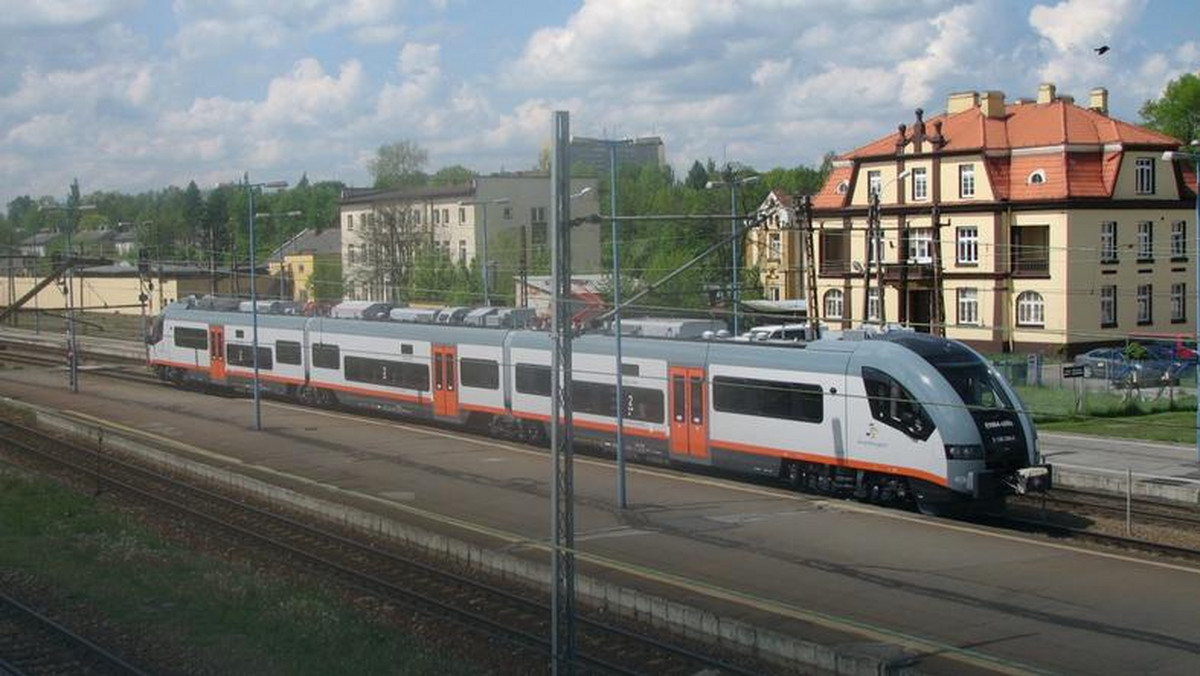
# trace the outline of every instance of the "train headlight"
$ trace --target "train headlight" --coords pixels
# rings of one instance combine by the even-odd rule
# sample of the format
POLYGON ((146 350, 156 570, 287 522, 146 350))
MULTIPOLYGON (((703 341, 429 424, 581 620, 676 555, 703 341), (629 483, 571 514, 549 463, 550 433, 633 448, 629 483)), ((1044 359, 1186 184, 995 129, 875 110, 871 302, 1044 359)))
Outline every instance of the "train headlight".
POLYGON ((984 460, 984 450, 982 445, 972 444, 968 445, 964 444, 947 444, 945 447, 946 458, 952 460, 984 460))

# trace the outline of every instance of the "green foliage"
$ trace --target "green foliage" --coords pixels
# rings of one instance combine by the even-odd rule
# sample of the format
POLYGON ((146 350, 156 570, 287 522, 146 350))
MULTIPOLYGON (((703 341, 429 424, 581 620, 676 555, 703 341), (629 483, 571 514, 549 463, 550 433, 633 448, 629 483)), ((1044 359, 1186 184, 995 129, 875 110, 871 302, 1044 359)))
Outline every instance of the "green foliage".
POLYGON ((1124 355, 1127 359, 1134 360, 1143 360, 1149 357, 1148 351, 1144 346, 1137 342, 1130 342, 1124 349, 1124 355))
POLYGON ((1139 112, 1146 126, 1171 136, 1186 144, 1194 140, 1200 140, 1200 76, 1191 73, 1187 73, 1170 82, 1159 99, 1145 101, 1139 112))
POLYGON ((452 165, 438 170, 430 179, 430 183, 435 186, 463 185, 468 184, 477 176, 477 172, 461 165, 452 165))
POLYGON ((708 173, 700 162, 696 159, 691 167, 685 180, 685 186, 693 190, 700 190, 704 189, 709 179, 708 173))
POLYGON ((340 301, 345 294, 345 288, 340 257, 317 256, 314 262, 314 269, 307 281, 308 296, 312 300, 320 302, 333 302, 340 301))
POLYGON ((428 177, 423 170, 428 161, 428 152, 409 139, 379 146, 375 157, 368 164, 368 169, 374 180, 374 187, 378 189, 387 189, 422 186, 428 182, 428 177))

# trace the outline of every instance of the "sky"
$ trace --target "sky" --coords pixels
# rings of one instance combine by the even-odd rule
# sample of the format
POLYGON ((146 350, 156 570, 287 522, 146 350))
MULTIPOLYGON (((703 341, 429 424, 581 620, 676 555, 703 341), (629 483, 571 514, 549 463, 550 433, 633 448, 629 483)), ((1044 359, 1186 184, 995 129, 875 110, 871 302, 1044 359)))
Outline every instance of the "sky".
POLYGON ((98 190, 136 192, 195 182, 204 188, 249 174, 252 181, 333 179, 357 186, 370 185, 367 163, 380 145, 408 138, 429 151, 429 170, 458 163, 483 173, 532 168, 550 139, 552 111, 567 110, 573 134, 607 138, 662 136, 669 161, 682 175, 695 159, 737 162, 760 169, 818 163, 826 151, 844 152, 911 122, 917 106, 934 115, 944 110, 947 93, 966 90, 1003 90, 1009 99, 1032 96, 1046 80, 1085 103, 1091 87, 1108 87, 1113 116, 1136 122, 1138 108, 1180 74, 1200 70, 1200 3, 1195 0, 669 0, 339 0, 0 0, 0 201, 26 194, 64 196, 75 177, 85 194, 98 190))

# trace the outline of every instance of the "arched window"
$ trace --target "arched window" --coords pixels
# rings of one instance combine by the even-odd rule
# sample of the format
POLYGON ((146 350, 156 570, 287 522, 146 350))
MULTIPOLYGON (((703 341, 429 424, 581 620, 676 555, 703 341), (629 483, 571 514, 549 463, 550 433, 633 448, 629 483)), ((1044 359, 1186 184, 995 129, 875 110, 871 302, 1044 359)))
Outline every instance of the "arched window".
POLYGON ((1045 183, 1047 179, 1045 170, 1038 168, 1027 176, 1027 183, 1033 185, 1045 183))
POLYGON ((1016 303, 1017 307, 1017 326, 1045 326, 1045 307, 1042 295, 1033 291, 1026 291, 1018 295, 1016 303))
POLYGON ((849 181, 843 180, 837 184, 836 189, 837 194, 844 194, 848 191, 849 185, 849 181))
POLYGON ((838 289, 831 289, 824 294, 824 314, 826 318, 833 319, 841 319, 843 316, 844 299, 843 292, 838 289))

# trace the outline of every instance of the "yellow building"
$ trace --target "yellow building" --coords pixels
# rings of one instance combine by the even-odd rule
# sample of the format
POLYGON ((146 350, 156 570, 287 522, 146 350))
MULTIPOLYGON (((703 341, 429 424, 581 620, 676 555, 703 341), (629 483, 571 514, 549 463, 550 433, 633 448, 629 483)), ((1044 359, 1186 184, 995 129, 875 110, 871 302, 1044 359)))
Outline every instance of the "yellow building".
POLYGON ((1178 140, 1107 116, 1107 90, 1093 89, 1086 108, 1044 83, 1035 99, 1007 103, 1001 91, 952 93, 945 113, 925 122, 919 109, 913 124, 839 157, 824 187, 813 201, 820 318, 829 324, 848 327, 882 320, 940 332, 987 350, 1049 351, 1065 345, 1075 352, 1090 343, 1114 342, 1131 334, 1192 335, 1196 257, 1191 168, 1161 160, 1163 151, 1179 148, 1178 140), (867 235, 872 194, 878 194, 882 267, 875 264, 867 235))
POLYGON ((339 279, 341 263, 341 230, 335 226, 318 232, 310 228, 301 231, 268 256, 268 269, 271 275, 279 280, 283 289, 289 292, 293 300, 303 302, 310 299, 310 279, 314 272, 319 261, 337 266, 339 279))

